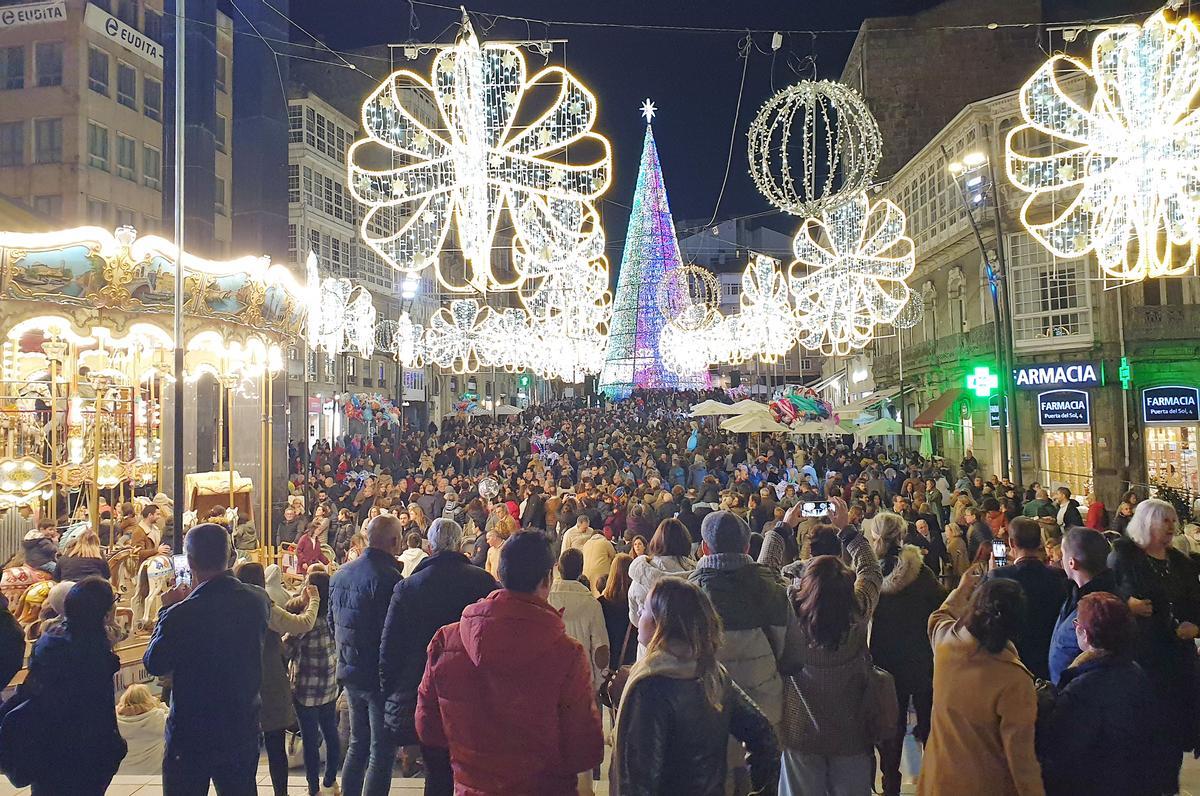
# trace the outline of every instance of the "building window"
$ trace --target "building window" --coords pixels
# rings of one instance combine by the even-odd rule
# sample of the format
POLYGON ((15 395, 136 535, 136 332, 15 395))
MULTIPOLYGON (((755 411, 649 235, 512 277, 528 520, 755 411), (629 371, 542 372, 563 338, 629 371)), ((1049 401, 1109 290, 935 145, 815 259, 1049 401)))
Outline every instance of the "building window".
POLYGON ((130 180, 136 180, 136 140, 118 133, 116 137, 116 173, 119 177, 130 180))
POLYGON ((300 199, 300 168, 298 164, 289 164, 288 169, 288 203, 299 203, 300 199))
POLYGON ((289 143, 301 143, 303 139, 303 125, 304 111, 303 107, 297 104, 289 104, 288 109, 289 131, 289 143))
POLYGON ((62 214, 62 197, 59 195, 41 195, 33 197, 33 207, 36 212, 48 218, 57 220, 61 218, 62 214))
POLYGON ((24 46, 19 46, 0 48, 0 88, 11 90, 24 88, 24 46))
POLYGON ((317 361, 316 352, 309 350, 307 356, 306 369, 308 373, 307 378, 310 381, 317 381, 317 361))
POLYGON ((63 42, 40 42, 35 45, 35 66, 37 86, 41 87, 58 86, 63 83, 63 42))
POLYGON ((289 259, 294 262, 298 259, 296 255, 297 237, 298 233, 297 226, 293 224, 288 224, 288 245, 289 259))
POLYGON ((157 42, 162 42, 162 14, 147 7, 144 11, 144 32, 148 37, 157 42))
POLYGON ((136 0, 118 0, 117 7, 116 16, 127 24, 136 28, 138 25, 138 12, 136 0))
POLYGON ((143 235, 156 234, 162 234, 162 229, 161 220, 151 216, 143 215, 143 229, 141 231, 143 235))
POLYGON ((1026 233, 1014 233, 1006 236, 1009 256, 1009 267, 1013 300, 1013 333, 1015 342, 1030 347, 1041 341, 1056 347, 1065 342, 1063 338, 1082 338, 1090 340, 1092 336, 1091 311, 1086 260, 1058 260, 1026 233))
POLYGON ((116 226, 123 226, 136 227, 134 210, 117 206, 116 212, 116 226))
POLYGON ((227 119, 218 113, 215 117, 215 127, 214 134, 216 149, 220 152, 226 152, 227 119))
POLYGON ((968 332, 970 327, 966 309, 965 288, 965 278, 961 268, 955 267, 951 271, 948 277, 947 293, 951 310, 951 316, 952 328, 955 334, 968 332))
POLYGON ((228 60, 224 53, 217 52, 216 82, 216 88, 223 93, 227 92, 227 82, 228 60))
POLYGON ((214 191, 215 199, 215 212, 220 215, 227 215, 226 192, 226 183, 222 178, 216 177, 214 191))
POLYGON ((162 85, 160 81, 148 76, 143 77, 143 110, 145 116, 157 121, 161 121, 162 115, 162 85))
POLYGON ((92 91, 105 96, 109 96, 109 55, 98 47, 89 46, 88 71, 89 86, 92 91))
POLYGON ((385 367, 383 362, 378 362, 378 383, 381 387, 384 383, 385 379, 385 367))
POLYGON ((87 197, 87 218, 90 223, 103 226, 108 224, 108 204, 102 200, 91 197, 87 197))
POLYGON ((24 164, 24 121, 0 123, 0 166, 20 166, 24 164))
POLYGON ((155 189, 161 189, 161 172, 162 156, 160 150, 148 145, 143 145, 143 183, 148 187, 155 189))
POLYGON ((314 109, 310 107, 305 107, 305 143, 315 148, 316 144, 315 132, 316 126, 316 113, 314 109))
POLYGON ((61 118, 34 119, 34 162, 40 164, 58 163, 62 161, 63 138, 63 127, 61 118))
POLYGON ((135 110, 137 109, 136 93, 137 89, 137 72, 134 67, 119 61, 117 67, 117 100, 120 104, 135 110))
POLYGON ((1148 306, 1178 305, 1183 303, 1183 280, 1178 278, 1163 278, 1161 279, 1148 279, 1142 282, 1143 303, 1148 306))
POLYGON ((101 126, 89 121, 88 126, 88 162, 90 166, 105 171, 109 171, 109 141, 107 128, 101 126))
POLYGON ((347 356, 345 359, 345 373, 348 379, 355 379, 357 374, 357 357, 353 356, 347 356))

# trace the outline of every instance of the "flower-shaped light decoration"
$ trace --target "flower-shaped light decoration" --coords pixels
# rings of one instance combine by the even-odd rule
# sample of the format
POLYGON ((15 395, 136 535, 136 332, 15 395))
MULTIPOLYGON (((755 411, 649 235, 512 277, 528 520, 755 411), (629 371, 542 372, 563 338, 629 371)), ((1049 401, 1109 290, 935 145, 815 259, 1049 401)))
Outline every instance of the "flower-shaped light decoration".
POLYGON ((789 272, 789 281, 799 325, 799 342, 806 348, 829 354, 843 355, 866 344, 872 338, 875 324, 891 322, 908 300, 909 290, 904 281, 913 272, 915 263, 913 242, 904 235, 906 221, 903 212, 888 199, 871 206, 867 194, 863 192, 827 211, 819 218, 808 218, 792 243, 796 259, 789 272))
POLYGON ((492 268, 491 251, 501 211, 507 207, 523 251, 534 261, 577 246, 593 231, 589 226, 597 217, 592 202, 607 189, 612 175, 609 141, 592 131, 597 114, 595 97, 572 75, 561 67, 548 67, 527 78, 525 56, 515 44, 480 43, 466 21, 455 45, 436 54, 430 81, 406 69, 394 73, 367 98, 361 115, 367 136, 350 147, 349 185, 355 198, 369 206, 361 225, 363 239, 395 268, 412 273, 436 264, 438 279, 451 291, 512 289, 525 277, 501 275, 492 268), (465 281, 450 278, 439 257, 452 225, 467 265, 465 281), (541 114, 525 100, 531 94, 555 97, 541 114), (400 219, 399 227, 383 235, 373 232, 393 219, 400 219), (573 153, 580 144, 600 152, 591 159, 573 153))
POLYGON ((425 353, 422 342, 424 328, 419 324, 414 323, 407 312, 402 312, 396 324, 393 352, 405 367, 415 368, 424 366, 425 353))
POLYGON ((365 288, 357 287, 347 304, 345 328, 345 339, 341 350, 355 352, 364 358, 371 358, 375 349, 375 330, 376 314, 371 295, 365 288))
POLYGON ((740 327, 737 331, 738 346, 745 358, 758 357, 763 363, 772 364, 786 355, 796 342, 798 330, 788 295, 788 289, 777 260, 758 253, 743 273, 740 306, 740 327))
POLYGON ((423 343, 427 359, 436 365, 459 374, 476 371, 480 365, 478 347, 483 337, 485 324, 492 311, 474 299, 457 299, 450 302, 449 307, 442 307, 430 318, 430 328, 426 330, 423 343))
POLYGON ((489 312, 480 325, 480 333, 476 348, 481 365, 488 367, 503 368, 512 373, 522 368, 530 343, 527 315, 521 309, 507 308, 489 312))
POLYGON ((1065 55, 1055 55, 1039 68, 1020 90, 1020 107, 1026 123, 1011 130, 1005 143, 1008 178, 1018 189, 1029 193, 1020 216, 1029 233, 1057 257, 1076 258, 1094 251, 1104 276, 1127 281, 1184 274, 1194 267, 1200 232, 1200 111, 1195 102, 1200 89, 1200 32, 1189 18, 1170 23, 1161 10, 1142 25, 1120 25, 1098 33, 1092 46, 1092 66, 1065 55), (1087 82, 1080 94, 1094 94, 1088 107, 1069 94, 1060 79, 1067 72, 1081 73, 1087 82))

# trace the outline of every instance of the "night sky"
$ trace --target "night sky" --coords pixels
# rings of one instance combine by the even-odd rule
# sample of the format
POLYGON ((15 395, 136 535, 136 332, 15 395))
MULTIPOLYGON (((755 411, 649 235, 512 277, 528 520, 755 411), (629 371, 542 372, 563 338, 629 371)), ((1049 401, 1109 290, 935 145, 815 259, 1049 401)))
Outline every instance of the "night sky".
MULTIPOLYGON (((591 88, 600 100, 598 130, 612 141, 617 176, 601 208, 610 243, 622 239, 636 179, 644 126, 638 107, 646 96, 658 106, 654 129, 674 217, 705 222, 713 215, 724 174, 743 63, 738 50, 745 32, 718 33, 532 24, 486 16, 495 13, 546 19, 648 25, 834 31, 813 37, 806 33, 785 34, 782 48, 772 57, 770 32, 754 34, 736 128, 728 182, 717 216, 718 220, 772 210, 755 189, 746 169, 746 131, 757 110, 773 90, 812 76, 814 57, 817 77, 837 79, 860 22, 867 17, 906 14, 937 6, 936 0, 603 0, 474 0, 466 5, 482 40, 568 38, 565 52, 557 45, 549 63, 564 64, 591 88)), ((334 49, 349 49, 378 44, 453 40, 461 12, 395 0, 292 0, 291 17, 334 49)), ((1074 20, 1137 11, 1146 5, 1135 0, 1077 0, 1073 2, 1047 2, 1046 19, 1074 20)), ((754 221, 791 233, 794 220, 776 213, 754 221)), ((416 62, 418 73, 428 70, 429 55, 416 62)), ((307 39, 296 29, 292 39, 299 44, 307 39)), ((540 66, 540 58, 530 56, 531 71, 540 66)))

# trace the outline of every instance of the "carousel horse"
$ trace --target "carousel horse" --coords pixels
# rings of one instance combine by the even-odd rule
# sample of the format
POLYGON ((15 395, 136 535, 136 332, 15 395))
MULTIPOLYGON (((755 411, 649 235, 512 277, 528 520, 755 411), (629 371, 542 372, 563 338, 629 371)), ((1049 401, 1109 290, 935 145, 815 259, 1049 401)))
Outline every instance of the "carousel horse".
POLYGON ((135 632, 148 632, 153 627, 160 609, 162 594, 172 588, 175 575, 171 557, 163 554, 157 554, 145 560, 138 569, 135 588, 132 593, 131 602, 135 632))
POLYGON ((123 546, 111 548, 107 551, 106 558, 110 574, 110 581, 119 595, 128 591, 136 574, 133 570, 132 564, 136 563, 133 547, 123 546))
POLYGON ((6 568, 0 576, 0 592, 8 601, 10 605, 15 605, 29 588, 38 583, 52 580, 53 576, 49 572, 24 565, 6 568))
POLYGON ((42 580, 32 585, 22 593, 15 603, 13 614, 23 629, 27 629, 39 621, 42 608, 51 590, 55 584, 49 580, 42 580))

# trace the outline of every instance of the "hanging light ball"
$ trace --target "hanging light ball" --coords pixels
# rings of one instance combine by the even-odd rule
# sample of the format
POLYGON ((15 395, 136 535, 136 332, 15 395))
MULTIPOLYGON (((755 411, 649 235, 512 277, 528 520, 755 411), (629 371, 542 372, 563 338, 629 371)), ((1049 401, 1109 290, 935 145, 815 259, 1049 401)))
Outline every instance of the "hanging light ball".
POLYGON ((868 187, 881 160, 882 138, 877 122, 857 91, 841 83, 824 80, 801 82, 779 91, 762 106, 748 130, 748 152, 751 175, 758 189, 770 203, 785 212, 803 217, 814 217, 846 196, 854 196, 868 187))
POLYGON ((671 273, 659 283, 656 295, 658 307, 663 316, 683 331, 694 331, 702 327, 709 320, 710 314, 718 308, 720 303, 720 285, 715 275, 710 271, 694 264, 689 264, 671 273))
POLYGON ((924 301, 919 293, 915 291, 909 291, 909 298, 892 323, 896 329, 911 329, 921 322, 925 313, 924 301))

